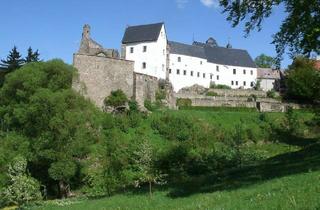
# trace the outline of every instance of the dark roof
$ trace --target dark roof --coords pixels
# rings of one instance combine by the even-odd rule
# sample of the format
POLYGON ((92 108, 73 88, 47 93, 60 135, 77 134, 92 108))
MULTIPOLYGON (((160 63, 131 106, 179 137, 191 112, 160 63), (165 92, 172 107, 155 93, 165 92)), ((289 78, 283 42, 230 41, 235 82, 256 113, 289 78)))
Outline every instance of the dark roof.
POLYGON ((170 52, 170 53, 177 54, 178 54, 195 57, 206 59, 205 51, 203 47, 198 46, 194 45, 190 45, 176 42, 170 41, 169 40, 170 52))
POLYGON ((248 67, 256 68, 256 66, 252 59, 246 50, 228 48, 220 47, 214 47, 206 46, 202 47, 202 45, 191 45, 175 42, 169 41, 170 49, 170 53, 191 56, 200 58, 207 59, 208 62, 213 63, 225 65, 237 66, 248 67))
POLYGON ((220 47, 204 47, 208 62, 226 65, 237 66, 249 67, 256 68, 256 66, 252 59, 246 50, 237 49, 220 47))
POLYGON ((144 25, 134 26, 130 26, 126 29, 122 42, 124 44, 132 43, 150 41, 155 41, 158 39, 161 29, 164 24, 165 23, 157 23, 153 24, 144 25))

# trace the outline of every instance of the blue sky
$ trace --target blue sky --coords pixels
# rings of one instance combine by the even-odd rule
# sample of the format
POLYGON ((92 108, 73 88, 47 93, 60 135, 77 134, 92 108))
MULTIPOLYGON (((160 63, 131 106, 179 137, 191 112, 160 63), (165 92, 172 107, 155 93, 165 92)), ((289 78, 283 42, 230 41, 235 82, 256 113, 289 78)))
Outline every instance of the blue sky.
MULTIPOLYGON (((276 9, 270 18, 265 21, 261 32, 252 32, 248 38, 244 38, 243 25, 233 28, 230 23, 226 21, 226 14, 221 14, 221 10, 215 0, 18 0, 1 0, 1 9, 0 18, 1 22, 0 33, 0 58, 4 58, 15 44, 24 55, 29 46, 39 50, 42 59, 60 58, 68 63, 72 63, 72 56, 78 49, 81 38, 82 26, 86 23, 91 24, 91 34, 94 39, 105 47, 119 49, 124 31, 127 25, 135 25, 159 22, 165 22, 169 40, 191 44, 193 37, 198 41, 204 41, 211 36, 216 39, 220 46, 225 46, 229 38, 234 48, 246 49, 253 58, 262 53, 273 56, 275 55, 275 49, 272 43, 272 34, 276 33, 285 15, 282 8, 276 9)), ((286 55, 282 64, 285 68, 291 61, 286 55)))

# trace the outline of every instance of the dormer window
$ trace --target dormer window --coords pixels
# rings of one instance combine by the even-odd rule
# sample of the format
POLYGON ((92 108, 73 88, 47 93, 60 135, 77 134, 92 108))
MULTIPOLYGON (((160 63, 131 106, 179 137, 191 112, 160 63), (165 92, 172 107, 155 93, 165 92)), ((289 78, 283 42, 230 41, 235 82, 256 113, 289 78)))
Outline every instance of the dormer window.
POLYGON ((181 57, 178 57, 178 62, 181 62, 181 57))
POLYGON ((143 52, 147 52, 147 46, 143 46, 143 52))

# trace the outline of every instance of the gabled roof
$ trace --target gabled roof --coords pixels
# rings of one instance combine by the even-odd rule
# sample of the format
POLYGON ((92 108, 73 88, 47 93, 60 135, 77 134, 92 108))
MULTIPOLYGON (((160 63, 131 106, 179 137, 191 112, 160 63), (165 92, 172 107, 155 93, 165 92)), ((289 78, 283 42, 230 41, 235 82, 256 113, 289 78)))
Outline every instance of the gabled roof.
POLYGON ((156 23, 154 24, 143 25, 135 26, 129 26, 126 30, 123 38, 122 41, 123 44, 133 43, 151 41, 156 41, 158 38, 160 34, 160 32, 164 23, 156 23))
POLYGON ((252 59, 246 50, 237 49, 220 47, 211 47, 206 45, 202 47, 202 45, 191 45, 175 42, 169 41, 170 49, 170 53, 174 54, 178 54, 195 57, 206 59, 208 62, 213 63, 224 65, 236 66, 256 68, 256 66, 252 59))
POLYGON ((260 79, 280 79, 280 74, 281 74, 280 70, 274 70, 270 68, 258 68, 257 71, 257 77, 260 79))
POLYGON ((216 47, 208 47, 204 47, 208 62, 225 65, 236 66, 247 67, 256 68, 256 66, 254 62, 246 50, 236 49, 232 48, 216 47))
POLYGON ((203 47, 193 45, 189 45, 181 43, 170 41, 169 40, 170 53, 175 54, 179 54, 188 56, 201 58, 206 59, 206 56, 205 51, 203 47))

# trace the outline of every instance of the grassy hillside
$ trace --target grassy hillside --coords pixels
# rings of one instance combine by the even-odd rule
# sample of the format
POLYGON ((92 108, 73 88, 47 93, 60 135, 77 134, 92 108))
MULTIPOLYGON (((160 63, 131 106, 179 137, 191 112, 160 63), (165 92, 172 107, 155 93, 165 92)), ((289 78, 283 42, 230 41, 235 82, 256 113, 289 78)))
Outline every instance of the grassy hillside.
POLYGON ((295 113, 299 122, 299 133, 303 133, 299 137, 284 135, 280 131, 274 136, 270 136, 269 132, 273 132, 266 122, 271 122, 276 125, 281 124, 285 117, 284 113, 273 113, 261 114, 256 112, 206 111, 187 110, 183 111, 174 111, 156 112, 141 122, 137 128, 129 128, 126 136, 135 136, 137 131, 142 132, 149 138, 156 147, 164 149, 173 143, 165 139, 151 127, 152 121, 168 113, 181 117, 186 116, 196 119, 200 122, 213 125, 221 130, 227 135, 234 132, 236 126, 241 125, 250 139, 246 145, 249 150, 257 152, 261 158, 255 162, 250 162, 235 168, 227 168, 219 172, 202 175, 192 176, 170 185, 158 187, 150 199, 146 188, 136 189, 120 192, 114 196, 97 199, 71 199, 60 201, 56 200, 44 202, 41 206, 33 206, 34 209, 161 209, 320 209, 320 185, 316 184, 320 182, 320 145, 318 141, 318 134, 310 129, 305 122, 311 119, 313 114, 305 112, 295 113), (264 139, 268 135, 268 139, 264 139))
POLYGON ((147 209, 252 209, 320 209, 320 203, 319 197, 320 193, 320 185, 318 184, 320 180, 320 144, 315 144, 296 152, 288 153, 269 159, 258 165, 249 166, 244 168, 232 171, 228 171, 223 175, 208 177, 201 177, 197 180, 193 180, 189 183, 185 183, 183 188, 173 188, 160 190, 155 193, 151 199, 144 191, 137 192, 125 193, 108 198, 104 198, 95 200, 77 200, 53 201, 47 202, 45 206, 39 208, 44 209, 147 209), (184 194, 174 194, 178 191, 184 194))

